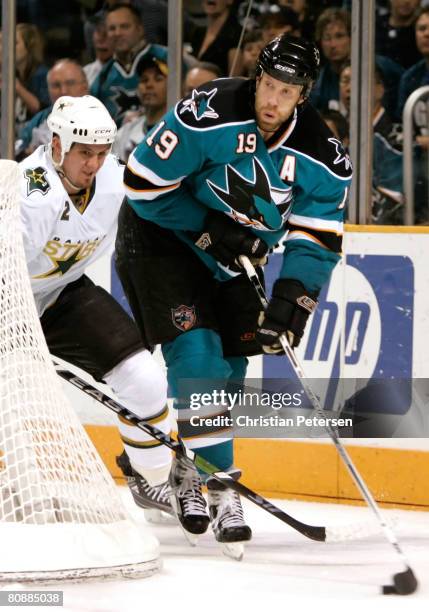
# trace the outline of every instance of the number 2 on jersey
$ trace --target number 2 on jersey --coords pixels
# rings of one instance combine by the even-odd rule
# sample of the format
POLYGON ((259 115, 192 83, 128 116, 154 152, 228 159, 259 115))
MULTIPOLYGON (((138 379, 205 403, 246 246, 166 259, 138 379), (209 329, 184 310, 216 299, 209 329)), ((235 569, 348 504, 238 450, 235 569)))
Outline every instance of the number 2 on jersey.
POLYGON ((158 141, 154 144, 154 140, 157 135, 165 125, 165 121, 161 121, 157 127, 150 135, 146 140, 149 147, 152 147, 154 145, 154 150, 158 157, 164 160, 168 159, 173 151, 177 145, 179 141, 177 135, 172 131, 168 129, 164 130, 160 135, 158 141))

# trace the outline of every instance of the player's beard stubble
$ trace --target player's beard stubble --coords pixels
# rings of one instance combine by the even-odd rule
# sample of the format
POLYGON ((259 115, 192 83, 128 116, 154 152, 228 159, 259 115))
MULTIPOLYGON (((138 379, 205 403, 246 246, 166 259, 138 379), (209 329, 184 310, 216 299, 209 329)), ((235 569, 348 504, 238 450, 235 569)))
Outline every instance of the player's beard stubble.
POLYGON ((287 103, 281 108, 277 105, 271 104, 256 92, 255 101, 255 113, 257 125, 262 132, 265 140, 272 135, 280 128, 282 124, 286 122, 293 113, 296 105, 295 102, 287 103))

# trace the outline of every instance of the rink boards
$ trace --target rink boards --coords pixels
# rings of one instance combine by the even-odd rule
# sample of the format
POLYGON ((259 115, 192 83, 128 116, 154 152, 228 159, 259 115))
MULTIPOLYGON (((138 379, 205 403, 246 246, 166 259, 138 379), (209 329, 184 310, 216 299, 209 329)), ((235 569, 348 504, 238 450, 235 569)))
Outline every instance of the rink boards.
MULTIPOLYGON (((393 437, 350 440, 350 451, 378 500, 401 507, 429 508, 429 437, 419 437, 427 431, 429 417, 427 409, 429 390, 425 377, 429 378, 429 275, 427 257, 429 250, 429 228, 380 228, 349 226, 345 235, 344 251, 347 260, 336 268, 330 282, 321 293, 317 316, 310 323, 298 352, 299 357, 309 378, 338 380, 337 387, 328 391, 337 404, 341 396, 343 379, 366 381, 376 378, 401 379, 410 384, 410 403, 403 405, 402 413, 395 416, 395 426, 387 434, 393 437), (410 383, 419 378, 417 398, 410 383)), ((325 439, 236 439, 236 462, 243 470, 243 480, 251 487, 272 495, 352 502, 359 498, 330 441, 325 439)), ((88 431, 115 477, 120 477, 113 458, 121 446, 110 415, 93 402, 84 400, 73 392, 72 398, 88 431)), ((257 357, 251 360, 249 375, 252 379, 282 378, 291 375, 285 358, 257 357)), ((123 303, 122 291, 109 261, 98 262, 91 272, 92 278, 107 288, 123 303)), ((281 263, 281 253, 275 253, 267 269, 267 285, 268 291, 281 263)))

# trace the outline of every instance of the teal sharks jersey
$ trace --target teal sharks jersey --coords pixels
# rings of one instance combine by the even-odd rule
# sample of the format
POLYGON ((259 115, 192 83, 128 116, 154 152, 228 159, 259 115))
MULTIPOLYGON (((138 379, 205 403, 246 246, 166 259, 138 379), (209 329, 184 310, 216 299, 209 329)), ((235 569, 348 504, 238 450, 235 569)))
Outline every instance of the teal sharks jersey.
POLYGON ((254 82, 238 78, 225 78, 206 83, 181 101, 163 117, 131 155, 125 173, 125 184, 129 203, 138 215, 163 227, 174 230, 179 237, 189 244, 216 274, 216 264, 211 257, 193 245, 188 233, 202 230, 208 209, 221 211, 259 236, 272 248, 286 235, 284 261, 280 276, 299 279, 310 290, 318 290, 326 281, 339 258, 343 225, 344 208, 351 177, 351 164, 339 141, 335 139, 315 109, 309 103, 295 113, 268 141, 264 141, 256 123, 254 111, 254 82))
POLYGON ((147 45, 136 54, 129 66, 123 66, 117 59, 113 58, 106 63, 90 88, 90 93, 102 101, 115 121, 120 125, 126 111, 140 109, 141 103, 137 94, 138 85, 140 78, 139 64, 144 59, 147 54, 152 55, 167 63, 167 49, 161 45, 153 44, 147 45))

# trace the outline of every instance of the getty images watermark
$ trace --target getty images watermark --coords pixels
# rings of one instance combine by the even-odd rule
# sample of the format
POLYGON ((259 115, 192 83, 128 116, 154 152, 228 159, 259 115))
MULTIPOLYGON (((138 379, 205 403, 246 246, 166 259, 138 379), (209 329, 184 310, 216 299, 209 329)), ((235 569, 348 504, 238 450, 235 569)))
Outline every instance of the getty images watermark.
POLYGON ((256 428, 271 427, 293 428, 308 427, 353 427, 353 419, 330 416, 322 417, 315 414, 308 415, 296 414, 286 416, 275 413, 281 410, 302 408, 306 405, 304 392, 266 392, 262 391, 252 392, 239 390, 235 392, 231 392, 224 390, 214 390, 210 392, 190 393, 189 406, 191 410, 204 412, 204 414, 195 414, 190 417, 189 422, 192 427, 212 427, 217 428, 234 427, 252 427, 256 428), (265 412, 269 409, 269 414, 226 414, 236 408, 244 409, 252 413, 256 410, 265 412), (222 410, 222 414, 212 416, 205 414, 207 409, 222 410))

